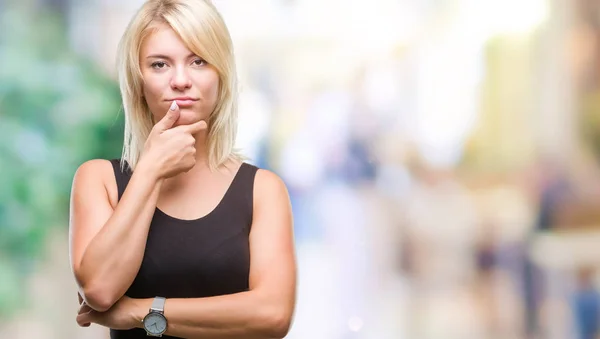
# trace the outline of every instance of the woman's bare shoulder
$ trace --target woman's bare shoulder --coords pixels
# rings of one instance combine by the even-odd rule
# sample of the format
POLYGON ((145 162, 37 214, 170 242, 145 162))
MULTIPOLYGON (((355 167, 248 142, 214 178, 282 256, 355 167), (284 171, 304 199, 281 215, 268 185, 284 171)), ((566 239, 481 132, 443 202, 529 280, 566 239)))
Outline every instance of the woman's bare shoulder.
POLYGON ((118 198, 118 193, 114 173, 113 166, 110 160, 102 159, 92 159, 81 164, 76 171, 73 181, 73 189, 88 187, 96 187, 101 185, 105 188, 111 204, 113 207, 116 206, 118 198))
POLYGON ((262 198, 266 200, 279 199, 283 198, 287 199, 289 195, 287 189, 286 185, 282 178, 274 172, 266 169, 258 168, 256 174, 254 184, 255 197, 262 198))

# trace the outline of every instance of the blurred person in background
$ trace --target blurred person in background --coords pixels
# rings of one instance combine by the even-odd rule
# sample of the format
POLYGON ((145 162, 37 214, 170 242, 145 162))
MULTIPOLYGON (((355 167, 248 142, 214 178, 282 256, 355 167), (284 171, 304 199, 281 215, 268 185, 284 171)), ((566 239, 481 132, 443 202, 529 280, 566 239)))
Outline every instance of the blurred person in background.
POLYGON ((95 159, 79 166, 73 181, 70 218, 70 254, 71 264, 79 289, 81 305, 77 319, 78 325, 87 326, 93 323, 110 328, 111 338, 180 337, 224 337, 283 338, 289 330, 295 304, 296 272, 291 208, 286 187, 277 175, 249 164, 234 149, 237 120, 237 77, 231 38, 222 18, 210 1, 180 0, 151 0, 146 2, 132 19, 120 43, 118 65, 125 116, 125 134, 122 158, 109 160, 95 159))
POLYGON ((600 294, 594 284, 594 277, 596 270, 590 267, 585 267, 578 270, 576 278, 577 282, 577 288, 572 301, 572 305, 577 335, 577 339, 597 339, 599 334, 600 320, 600 294))
MULTIPOLYGON (((573 197, 572 187, 569 182, 565 166, 558 161, 543 157, 537 166, 536 191, 539 206, 533 227, 527 235, 525 241, 525 247, 529 248, 537 235, 554 230, 557 226, 557 212, 564 203, 573 197)), ((523 298, 525 309, 525 330, 527 338, 537 338, 544 335, 540 317, 543 302, 548 296, 548 275, 524 250, 523 255, 523 298)))
POLYGON ((476 293, 481 306, 481 314, 488 338, 502 330, 500 326, 498 310, 499 306, 495 294, 495 286, 499 269, 498 249, 499 245, 498 226, 491 222, 483 224, 481 232, 476 241, 475 252, 476 277, 475 281, 476 293))

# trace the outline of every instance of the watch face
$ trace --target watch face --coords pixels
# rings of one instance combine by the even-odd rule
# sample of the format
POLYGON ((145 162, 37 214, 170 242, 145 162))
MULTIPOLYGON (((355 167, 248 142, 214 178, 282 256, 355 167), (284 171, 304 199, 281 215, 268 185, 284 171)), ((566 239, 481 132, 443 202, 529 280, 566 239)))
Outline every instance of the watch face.
POLYGON ((156 335, 162 334, 166 331, 167 323, 166 318, 162 314, 155 312, 151 312, 144 318, 143 322, 145 330, 150 333, 156 335))

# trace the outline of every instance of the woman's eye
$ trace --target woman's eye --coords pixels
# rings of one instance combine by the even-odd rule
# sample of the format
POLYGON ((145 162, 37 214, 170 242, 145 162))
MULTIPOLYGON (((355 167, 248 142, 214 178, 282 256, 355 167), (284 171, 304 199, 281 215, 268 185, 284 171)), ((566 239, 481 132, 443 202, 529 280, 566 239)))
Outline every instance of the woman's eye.
POLYGON ((158 61, 151 64, 151 66, 152 68, 157 69, 161 69, 165 67, 167 63, 158 61))
POLYGON ((194 65, 199 66, 204 66, 206 63, 206 61, 202 59, 197 59, 194 61, 194 65))

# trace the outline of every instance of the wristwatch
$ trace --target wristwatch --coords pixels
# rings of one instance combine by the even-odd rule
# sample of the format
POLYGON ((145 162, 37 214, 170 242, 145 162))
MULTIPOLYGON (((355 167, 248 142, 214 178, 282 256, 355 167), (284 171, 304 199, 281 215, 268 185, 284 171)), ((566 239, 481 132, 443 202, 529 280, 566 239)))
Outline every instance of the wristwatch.
POLYGON ((166 299, 162 297, 155 297, 152 304, 148 314, 142 319, 143 326, 148 336, 161 337, 166 332, 167 326, 167 320, 164 314, 164 307, 166 299))

